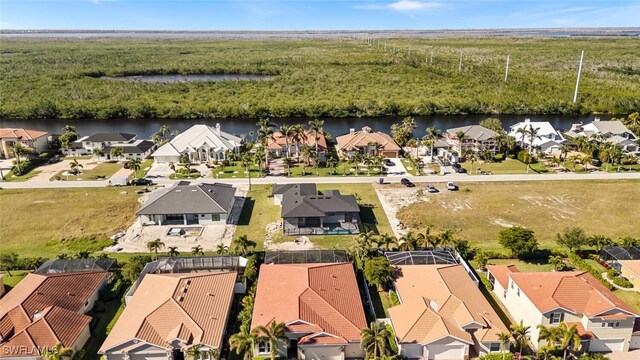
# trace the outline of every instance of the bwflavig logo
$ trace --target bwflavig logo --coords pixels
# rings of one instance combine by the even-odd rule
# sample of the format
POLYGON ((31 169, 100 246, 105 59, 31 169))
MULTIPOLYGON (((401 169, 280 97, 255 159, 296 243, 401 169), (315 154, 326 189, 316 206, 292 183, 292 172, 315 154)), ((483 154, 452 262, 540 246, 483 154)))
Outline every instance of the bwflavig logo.
POLYGON ((2 356, 15 356, 20 355, 22 356, 32 354, 41 354, 47 347, 42 348, 35 346, 18 345, 14 345, 10 346, 4 345, 1 350, 2 356))

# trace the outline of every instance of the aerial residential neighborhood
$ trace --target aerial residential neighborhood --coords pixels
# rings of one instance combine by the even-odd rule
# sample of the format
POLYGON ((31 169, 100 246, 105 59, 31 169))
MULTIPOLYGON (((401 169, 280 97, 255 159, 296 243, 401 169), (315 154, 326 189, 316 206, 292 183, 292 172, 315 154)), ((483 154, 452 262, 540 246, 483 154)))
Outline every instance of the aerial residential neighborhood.
POLYGON ((542 1, 446 0, 289 1, 97 0, 0 1, 0 360, 640 360, 640 32, 637 1, 571 0, 542 1))

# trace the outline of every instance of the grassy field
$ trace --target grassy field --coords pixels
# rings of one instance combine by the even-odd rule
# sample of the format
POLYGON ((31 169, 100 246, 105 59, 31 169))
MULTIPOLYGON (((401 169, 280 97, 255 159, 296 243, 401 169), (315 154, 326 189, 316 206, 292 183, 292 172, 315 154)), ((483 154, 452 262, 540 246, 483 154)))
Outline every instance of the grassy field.
POLYGON ((104 162, 97 165, 94 168, 86 170, 83 169, 79 175, 63 175, 63 173, 68 170, 61 171, 52 176, 50 180, 75 181, 90 181, 102 179, 107 179, 114 175, 115 173, 123 167, 123 163, 116 163, 104 162))
POLYGON ((427 200, 409 205, 398 212, 399 219, 405 224, 414 229, 422 229, 429 224, 438 228, 452 227, 460 230, 460 235, 470 241, 472 245, 487 249, 502 250, 497 241, 499 231, 509 226, 516 225, 527 227, 534 230, 542 247, 557 248, 554 238, 555 234, 568 227, 580 226, 589 234, 601 234, 614 238, 626 235, 637 236, 639 231, 637 223, 637 215, 640 210, 640 181, 628 181, 575 181, 500 183, 491 183, 463 184, 460 192, 443 192, 429 196, 427 200))
POLYGON ((0 243, 0 252, 15 252, 22 256, 39 256, 50 258, 64 252, 71 254, 86 250, 96 251, 111 243, 108 237, 119 230, 123 230, 134 221, 134 213, 139 205, 136 194, 132 192, 122 195, 122 189, 108 188, 78 188, 76 189, 38 189, 4 190, 0 191, 0 202, 2 206, 0 220, 0 243))
POLYGON ((568 38, 502 37, 482 38, 409 38, 385 39, 376 47, 354 39, 148 39, 106 39, 22 39, 5 37, 0 45, 0 89, 0 118, 147 118, 282 117, 328 117, 481 113, 521 114, 611 112, 627 114, 639 108, 640 83, 636 77, 640 64, 640 40, 636 38, 568 38), (165 84, 111 81, 99 77, 142 74, 253 74, 274 75, 270 81, 235 81, 165 84), (580 50, 586 50, 578 103, 573 103, 572 99, 580 50), (507 53, 511 56, 509 82, 502 81, 507 53), (462 71, 458 71, 460 53, 464 59, 462 71), (434 62, 427 61, 433 49, 434 62))
MULTIPOLYGON (((493 174, 527 174, 527 165, 515 159, 505 159, 504 161, 487 163, 483 161, 477 161, 472 164, 468 161, 460 164, 462 167, 466 169, 468 174, 473 175, 477 175, 477 169, 481 169, 479 171, 490 172, 493 174)), ((532 164, 529 173, 533 174, 536 173, 546 173, 550 171, 548 167, 541 163, 536 164, 532 164)))
POLYGON ((30 270, 13 270, 15 271, 10 271, 11 275, 10 277, 7 271, 3 272, 4 276, 3 277, 3 282, 5 286, 5 291, 8 291, 10 287, 11 288, 15 287, 25 276, 31 272, 30 270))
MULTIPOLYGON (((263 185, 256 185, 248 195, 241 215, 239 225, 236 230, 235 237, 245 235, 258 243, 258 248, 262 248, 267 224, 280 220, 280 207, 273 204, 273 198, 269 197, 270 187, 263 185)), ((370 184, 318 184, 318 190, 336 189, 345 194, 356 194, 362 209, 361 216, 363 223, 379 233, 392 234, 392 230, 375 192, 370 184)), ((315 245, 324 248, 347 248, 352 244, 356 236, 352 235, 328 235, 326 236, 314 236, 310 238, 315 245)), ((274 242, 293 241, 296 237, 285 237, 279 233, 273 240, 274 242)))
MULTIPOLYGON (((554 269, 552 265, 548 264, 547 261, 524 261, 516 259, 490 259, 488 263, 490 265, 515 265, 520 271, 525 272, 536 272, 551 271, 554 269)), ((476 266, 476 264, 471 260, 472 265, 476 266)))

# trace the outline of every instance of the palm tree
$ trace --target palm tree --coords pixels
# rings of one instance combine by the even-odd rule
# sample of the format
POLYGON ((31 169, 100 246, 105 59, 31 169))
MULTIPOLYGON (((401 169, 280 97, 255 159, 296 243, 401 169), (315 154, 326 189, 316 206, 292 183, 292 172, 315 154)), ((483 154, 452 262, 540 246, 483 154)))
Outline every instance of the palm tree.
POLYGON ((560 339, 561 333, 559 330, 559 327, 545 327, 543 324, 538 325, 539 333, 539 339, 542 341, 546 341, 547 346, 550 348, 555 349, 560 339))
POLYGON ((92 149, 92 154, 94 157, 95 158, 100 158, 104 156, 104 153, 102 149, 96 147, 92 149))
POLYGON ((518 324, 511 324, 510 327, 512 337, 519 346, 519 351, 522 355, 522 349, 524 345, 527 341, 529 332, 530 330, 530 326, 524 326, 522 321, 518 324))
POLYGON ((170 246, 172 247, 168 247, 168 256, 171 257, 175 257, 179 256, 180 253, 179 252, 177 249, 179 247, 175 246, 170 246))
POLYGON ((369 155, 365 155, 363 158, 363 163, 367 168, 367 176, 370 176, 370 170, 374 162, 373 156, 369 155))
POLYGON ((562 322, 557 326, 562 340, 560 346, 564 351, 563 355, 563 359, 566 359, 567 350, 572 351, 577 351, 580 347, 580 337, 578 329, 576 324, 572 324, 569 328, 566 323, 562 322))
POLYGON ((285 139, 286 149, 286 157, 290 157, 291 155, 290 153, 289 140, 292 136, 293 130, 292 126, 288 125, 281 125, 279 129, 279 132, 278 136, 279 138, 283 138, 285 139))
POLYGON ((571 156, 570 156, 568 160, 572 163, 573 169, 575 173, 576 170, 576 164, 580 162, 582 158, 581 157, 579 154, 575 154, 571 156))
POLYGON ((434 162, 433 151, 435 141, 439 138, 439 134, 437 130, 433 127, 430 127, 426 129, 426 136, 430 141, 430 154, 432 164, 434 162))
POLYGON ((397 246, 397 242, 395 238, 390 236, 387 234, 383 234, 378 236, 376 242, 379 247, 383 247, 388 251, 390 251, 393 247, 397 246))
POLYGON ((516 130, 517 135, 518 134, 520 134, 521 139, 520 137, 521 146, 523 150, 526 148, 525 139, 528 133, 526 126, 525 127, 521 127, 516 130))
POLYGON ((314 135, 314 139, 315 153, 319 155, 318 141, 319 143, 320 136, 324 136, 324 120, 314 119, 309 121, 309 131, 314 135))
POLYGON ((290 157, 285 157, 283 160, 284 163, 287 169, 287 176, 290 177, 291 177, 291 170, 290 172, 291 166, 294 162, 290 157))
POLYGON ((335 166, 338 165, 338 161, 337 159, 333 157, 329 157, 327 160, 327 164, 330 168, 331 174, 334 174, 335 172, 335 166))
POLYGON ((430 245, 435 249, 441 243, 440 238, 440 236, 437 236, 433 234, 431 234, 431 226, 426 226, 425 231, 423 238, 423 244, 425 247, 429 245, 430 245))
POLYGON ((204 254, 203 249, 201 245, 199 245, 192 247, 192 249, 191 254, 195 256, 203 256, 204 254))
POLYGON ((74 158, 70 163, 70 172, 75 175, 77 175, 83 167, 77 160, 77 159, 74 158))
POLYGON ((438 235, 439 239, 439 244, 443 246, 452 245, 454 244, 455 240, 455 230, 451 228, 446 228, 438 235))
POLYGON ((500 345, 502 354, 502 359, 504 360, 505 358, 505 352, 509 352, 509 347, 511 343, 511 335, 508 333, 502 332, 498 334, 498 337, 500 341, 500 345))
POLYGON ((192 346, 186 351, 187 358, 193 360, 199 360, 201 355, 200 349, 202 345, 196 344, 192 346))
POLYGON ((142 161, 138 158, 129 158, 127 162, 129 169, 133 170, 134 176, 134 178, 138 179, 137 178, 138 173, 141 168, 142 161))
POLYGON ((217 247, 216 252, 219 256, 220 255, 227 253, 229 249, 228 248, 228 247, 223 244, 219 244, 217 247))
POLYGON ((112 159, 117 158, 119 161, 124 154, 124 150, 123 147, 117 146, 112 148, 111 147, 110 154, 112 159))
POLYGON ((563 161, 566 160, 566 157, 569 151, 571 151, 571 149, 569 145, 568 144, 564 144, 560 147, 560 151, 561 155, 560 157, 563 161))
POLYGON ((420 243, 422 242, 422 238, 425 236, 421 234, 415 234, 410 231, 403 236, 399 240, 400 245, 399 246, 399 251, 414 251, 418 248, 420 243))
POLYGON ((18 175, 22 175, 21 161, 21 157, 31 154, 32 152, 21 144, 20 142, 16 142, 13 146, 13 151, 16 161, 16 166, 18 171, 18 175))
POLYGON ((262 146, 265 152, 264 154, 265 156, 265 169, 268 173, 268 166, 269 162, 268 157, 269 152, 268 149, 268 140, 274 140, 274 133, 273 128, 276 126, 268 120, 270 119, 262 119, 256 124, 259 128, 258 133, 258 140, 262 146))
POLYGON ((163 140, 167 140, 167 135, 170 134, 171 131, 169 126, 165 125, 161 125, 158 133, 163 140))
POLYGON ((146 245, 148 250, 151 252, 155 253, 155 257, 157 260, 157 254, 159 250, 165 247, 165 245, 159 238, 152 241, 149 241, 146 245))
POLYGON ((169 162, 169 166, 168 164, 169 168, 173 171, 174 175, 176 171, 176 166, 175 166, 174 162, 169 162))
POLYGON ((240 326, 240 332, 232 335, 229 339, 230 350, 235 351, 237 355, 243 354, 243 360, 251 360, 253 357, 253 353, 255 346, 258 341, 257 329, 250 331, 248 326, 244 324, 240 326))
POLYGON ((255 248, 256 244, 254 241, 248 239, 247 235, 243 235, 236 238, 231 242, 230 248, 231 252, 244 256, 248 255, 250 251, 249 248, 255 248))
POLYGON ((301 124, 296 124, 291 126, 291 132, 292 132, 291 136, 293 141, 294 141, 296 148, 296 152, 297 162, 299 162, 300 158, 300 143, 306 141, 306 133, 303 125, 301 124))
POLYGON ((540 128, 534 128, 533 125, 529 125, 529 130, 527 130, 527 134, 529 138, 530 142, 530 151, 533 150, 533 144, 535 139, 540 139, 540 136, 538 135, 540 130, 540 128))
POLYGON ((361 346, 366 355, 365 359, 376 359, 382 356, 391 354, 391 349, 389 341, 390 334, 384 322, 374 322, 376 321, 370 323, 369 328, 361 329, 361 346))
POLYGON ((42 357, 47 360, 62 360, 66 359, 71 358, 74 352, 73 348, 67 347, 63 347, 61 343, 59 342, 52 347, 53 348, 45 347, 42 352, 42 357))
POLYGON ((289 340, 285 334, 286 326, 283 322, 278 323, 274 320, 272 320, 267 327, 261 325, 256 327, 257 330, 264 342, 265 341, 269 341, 270 346, 270 350, 271 360, 275 360, 277 353, 277 348, 278 342, 283 342, 287 348, 289 345, 289 340))

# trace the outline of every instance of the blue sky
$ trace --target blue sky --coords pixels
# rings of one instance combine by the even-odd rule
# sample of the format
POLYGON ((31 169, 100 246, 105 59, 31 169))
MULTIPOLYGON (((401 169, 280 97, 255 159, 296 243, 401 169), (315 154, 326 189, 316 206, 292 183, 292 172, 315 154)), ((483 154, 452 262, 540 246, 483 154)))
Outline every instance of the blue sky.
POLYGON ((514 0, 356 0, 183 0, 68 0, 64 1, 0 0, 0 29, 99 29, 142 30, 318 30, 343 29, 347 30, 370 29, 456 29, 558 27, 640 27, 640 1, 514 0))

